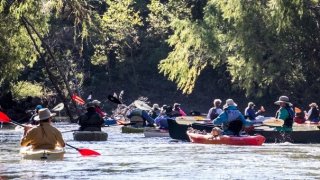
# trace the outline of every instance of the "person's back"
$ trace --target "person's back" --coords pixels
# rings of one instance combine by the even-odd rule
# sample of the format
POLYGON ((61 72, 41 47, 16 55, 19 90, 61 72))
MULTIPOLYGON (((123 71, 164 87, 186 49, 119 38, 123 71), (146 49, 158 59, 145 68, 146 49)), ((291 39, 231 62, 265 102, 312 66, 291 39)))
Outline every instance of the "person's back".
POLYGON ((41 121, 39 125, 29 130, 30 127, 25 127, 25 132, 23 137, 21 140, 21 146, 32 146, 33 149, 54 149, 57 145, 61 147, 64 147, 65 145, 61 132, 50 124, 51 122, 51 117, 55 115, 55 114, 50 112, 49 109, 45 108, 39 110, 39 115, 35 116, 35 120, 41 121))
POLYGON ((252 122, 246 120, 242 114, 237 108, 237 104, 231 99, 227 99, 229 100, 226 100, 226 104, 224 106, 224 112, 222 113, 216 118, 212 121, 213 124, 218 125, 222 125, 223 131, 224 129, 224 134, 240 135, 239 134, 240 132, 243 127, 244 126, 248 126, 252 125, 252 122))
POLYGON ((312 122, 316 122, 315 123, 319 122, 319 112, 318 107, 316 103, 312 103, 308 106, 310 106, 310 110, 308 112, 308 120, 312 122))
POLYGON ((213 107, 209 109, 207 116, 207 119, 213 120, 214 119, 217 117, 223 112, 221 108, 220 110, 221 100, 219 99, 215 99, 213 102, 213 107))
POLYGON ((87 113, 84 114, 79 117, 79 119, 78 123, 80 126, 80 131, 101 131, 101 127, 104 123, 104 121, 96 111, 94 105, 90 103, 88 103, 87 106, 87 113))
POLYGON ((143 126, 154 126, 154 119, 151 117, 149 115, 146 111, 138 108, 136 108, 132 110, 127 117, 130 118, 132 118, 134 116, 138 116, 142 117, 143 121, 143 126))

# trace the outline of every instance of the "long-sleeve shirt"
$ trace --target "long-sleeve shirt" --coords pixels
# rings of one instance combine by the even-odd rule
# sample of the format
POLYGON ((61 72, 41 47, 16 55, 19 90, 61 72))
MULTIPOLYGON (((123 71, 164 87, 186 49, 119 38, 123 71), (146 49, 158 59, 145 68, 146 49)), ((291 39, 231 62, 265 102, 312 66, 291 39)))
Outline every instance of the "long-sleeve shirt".
POLYGON ((245 119, 241 112, 238 110, 236 106, 230 106, 222 112, 218 117, 211 121, 215 125, 222 125, 225 132, 227 130, 226 128, 230 122, 231 122, 238 119, 243 123, 243 125, 247 127, 252 125, 253 123, 250 121, 245 119))
POLYGON ((253 109, 249 107, 248 106, 245 110, 244 116, 245 115, 246 116, 251 120, 255 120, 256 116, 257 116, 257 112, 253 109))
POLYGON ((21 139, 21 146, 27 146, 31 145, 33 149, 54 149, 57 145, 61 147, 65 147, 65 143, 62 137, 62 135, 60 131, 54 127, 48 122, 49 123, 42 123, 28 131, 25 136, 21 139))

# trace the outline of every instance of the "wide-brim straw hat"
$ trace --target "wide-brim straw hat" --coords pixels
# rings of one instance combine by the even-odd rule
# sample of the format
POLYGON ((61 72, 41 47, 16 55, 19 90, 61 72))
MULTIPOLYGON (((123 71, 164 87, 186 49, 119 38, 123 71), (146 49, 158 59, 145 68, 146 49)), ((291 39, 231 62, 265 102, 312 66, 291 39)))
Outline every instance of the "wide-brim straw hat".
POLYGON ((38 112, 38 114, 39 115, 35 116, 34 120, 39 121, 49 119, 49 118, 54 116, 57 114, 55 113, 51 113, 49 109, 47 108, 42 108, 44 109, 40 109, 38 112))
POLYGON ((227 98, 226 103, 223 107, 224 109, 230 106, 237 106, 237 104, 232 100, 234 99, 228 99, 227 98))
POLYGON ((289 98, 286 96, 280 96, 278 101, 277 101, 273 104, 280 105, 281 102, 288 104, 289 106, 293 106, 292 105, 289 101, 289 98))

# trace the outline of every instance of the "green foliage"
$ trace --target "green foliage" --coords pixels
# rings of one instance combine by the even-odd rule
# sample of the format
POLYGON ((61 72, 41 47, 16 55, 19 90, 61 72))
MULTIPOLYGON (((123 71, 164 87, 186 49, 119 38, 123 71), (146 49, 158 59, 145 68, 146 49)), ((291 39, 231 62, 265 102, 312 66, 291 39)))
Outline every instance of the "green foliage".
POLYGON ((45 90, 43 85, 39 83, 33 83, 25 81, 18 81, 18 82, 10 84, 11 90, 14 97, 19 100, 25 98, 29 96, 34 97, 43 97, 45 94, 46 90, 45 90))

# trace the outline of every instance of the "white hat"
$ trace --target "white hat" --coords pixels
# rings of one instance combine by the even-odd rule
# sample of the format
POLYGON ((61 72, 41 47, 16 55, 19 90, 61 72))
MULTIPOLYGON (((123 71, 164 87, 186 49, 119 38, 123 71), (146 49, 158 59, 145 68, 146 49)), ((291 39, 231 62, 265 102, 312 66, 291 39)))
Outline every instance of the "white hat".
POLYGON ((237 104, 232 100, 234 99, 228 99, 227 98, 226 103, 223 107, 224 109, 230 106, 237 106, 237 104))
POLYGON ((159 105, 157 104, 153 104, 152 108, 153 110, 160 109, 159 105))
POLYGON ((290 106, 291 106, 293 105, 289 102, 289 98, 286 96, 280 96, 278 101, 277 101, 273 104, 280 105, 281 102, 283 102, 289 105, 290 106))
POLYGON ((92 103, 97 106, 98 106, 102 103, 101 102, 97 100, 93 100, 92 103))
POLYGON ((54 116, 57 114, 55 113, 51 113, 49 109, 47 108, 42 108, 44 109, 40 109, 38 112, 38 114, 39 115, 35 116, 34 120, 39 121, 49 119, 49 118, 54 116))

